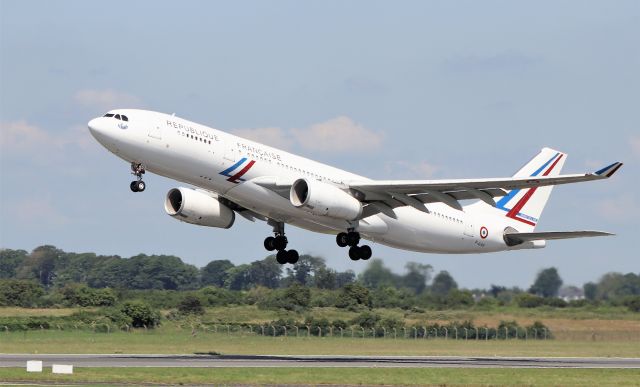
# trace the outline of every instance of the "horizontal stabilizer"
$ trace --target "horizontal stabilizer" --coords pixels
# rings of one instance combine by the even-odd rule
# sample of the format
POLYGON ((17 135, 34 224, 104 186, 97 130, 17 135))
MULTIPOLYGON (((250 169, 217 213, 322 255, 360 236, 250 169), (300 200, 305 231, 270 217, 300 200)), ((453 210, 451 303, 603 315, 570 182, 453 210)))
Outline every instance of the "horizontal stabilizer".
POLYGON ((559 232, 539 232, 517 233, 518 232, 510 233, 505 233, 504 238, 506 243, 510 246, 514 246, 528 241, 549 240, 567 239, 589 237, 606 236, 610 236, 615 234, 599 231, 563 231, 559 232))

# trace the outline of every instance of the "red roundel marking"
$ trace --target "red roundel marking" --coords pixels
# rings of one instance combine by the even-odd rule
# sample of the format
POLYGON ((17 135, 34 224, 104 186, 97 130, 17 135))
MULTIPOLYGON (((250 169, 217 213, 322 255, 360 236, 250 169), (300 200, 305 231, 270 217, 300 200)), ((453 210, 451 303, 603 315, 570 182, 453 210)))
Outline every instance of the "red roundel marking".
POLYGON ((488 229, 485 227, 483 225, 480 229, 480 236, 482 239, 486 239, 488 235, 488 229))

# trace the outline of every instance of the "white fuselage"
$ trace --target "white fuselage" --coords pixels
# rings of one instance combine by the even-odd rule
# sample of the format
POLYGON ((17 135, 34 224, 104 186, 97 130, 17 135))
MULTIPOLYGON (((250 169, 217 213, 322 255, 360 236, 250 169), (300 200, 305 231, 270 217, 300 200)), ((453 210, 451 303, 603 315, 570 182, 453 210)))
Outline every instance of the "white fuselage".
POLYGON ((503 231, 506 225, 502 218, 483 210, 482 206, 472 204, 457 210, 443 203, 427 204, 428 213, 408 206, 394 208, 395 218, 380 213, 354 222, 323 216, 317 216, 292 205, 289 199, 254 182, 266 177, 291 181, 301 178, 314 179, 339 186, 348 181, 367 181, 364 177, 171 115, 143 110, 123 109, 110 111, 128 116, 127 122, 108 117, 96 118, 89 123, 91 133, 103 146, 124 160, 143 164, 148 171, 207 190, 265 217, 316 232, 336 234, 354 226, 366 239, 393 247, 420 252, 451 253, 477 253, 538 247, 530 244, 508 247, 503 240, 503 231), (480 228, 486 228, 488 233, 480 235, 480 228), (226 173, 233 165, 238 167, 226 173))

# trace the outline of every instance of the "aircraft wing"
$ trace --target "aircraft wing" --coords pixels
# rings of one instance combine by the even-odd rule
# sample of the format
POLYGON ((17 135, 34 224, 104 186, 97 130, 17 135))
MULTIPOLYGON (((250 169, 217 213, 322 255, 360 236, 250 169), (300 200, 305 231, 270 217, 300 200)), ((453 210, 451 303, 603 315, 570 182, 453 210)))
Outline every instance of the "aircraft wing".
POLYGON ((517 245, 528 241, 545 240, 550 240, 567 239, 587 237, 608 236, 615 235, 611 233, 598 231, 564 231, 562 232, 540 232, 518 233, 517 232, 505 234, 505 241, 510 245, 517 245))
POLYGON ((487 203, 496 206, 493 197, 506 195, 507 190, 531 188, 606 179, 610 177, 623 165, 619 161, 592 173, 551 176, 471 179, 437 180, 394 180, 351 182, 347 182, 348 188, 361 192, 364 196, 364 201, 380 201, 387 202, 392 199, 417 208, 425 203, 434 202, 442 202, 456 209, 462 208, 457 200, 468 199, 481 199, 487 203))
MULTIPOLYGON (((462 209, 459 200, 472 199, 479 199, 493 206, 497 205, 492 198, 506 195, 509 190, 539 187, 605 179, 610 177, 623 165, 619 161, 592 173, 551 176, 472 179, 434 180, 381 180, 353 181, 345 182, 342 188, 355 192, 357 198, 366 204, 362 218, 379 213, 384 213, 394 218, 393 209, 402 206, 410 206, 424 212, 428 212, 424 204, 436 202, 442 202, 456 209, 462 209)), ((295 180, 271 176, 264 176, 250 180, 255 184, 271 190, 288 199, 290 189, 295 180)))

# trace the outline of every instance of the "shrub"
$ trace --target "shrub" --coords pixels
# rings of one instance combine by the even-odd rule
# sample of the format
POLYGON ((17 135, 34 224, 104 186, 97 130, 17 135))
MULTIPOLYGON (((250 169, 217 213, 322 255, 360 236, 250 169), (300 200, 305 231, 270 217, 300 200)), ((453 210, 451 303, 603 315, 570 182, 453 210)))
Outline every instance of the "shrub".
POLYGON ((524 308, 535 308, 543 305, 544 299, 541 297, 526 293, 524 293, 517 296, 516 301, 519 307, 524 308))
POLYGON ((350 321, 352 325, 357 325, 363 328, 372 328, 376 326, 381 319, 381 315, 367 311, 365 311, 350 321))
POLYGON ((568 303, 562 299, 560 298, 552 297, 554 298, 545 298, 544 300, 544 304, 552 307, 563 308, 567 307, 568 303))
POLYGON ((159 311, 153 309, 146 303, 139 301, 131 301, 133 302, 128 302, 122 305, 120 311, 131 319, 131 325, 134 327, 154 327, 158 325, 160 320, 160 315, 159 311))
POLYGON ((340 308, 344 308, 355 311, 363 308, 364 307, 370 308, 372 305, 372 299, 369 290, 365 287, 358 283, 352 283, 344 286, 336 302, 336 307, 340 308))
POLYGON ((201 302, 199 298, 193 295, 186 295, 183 299, 178 306, 178 311, 181 313, 186 315, 191 314, 196 314, 200 315, 204 314, 204 309, 201 302))
POLYGON ((630 311, 635 312, 640 312, 640 296, 630 296, 632 297, 627 297, 624 301, 624 305, 629 308, 630 311))

